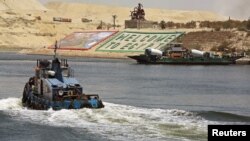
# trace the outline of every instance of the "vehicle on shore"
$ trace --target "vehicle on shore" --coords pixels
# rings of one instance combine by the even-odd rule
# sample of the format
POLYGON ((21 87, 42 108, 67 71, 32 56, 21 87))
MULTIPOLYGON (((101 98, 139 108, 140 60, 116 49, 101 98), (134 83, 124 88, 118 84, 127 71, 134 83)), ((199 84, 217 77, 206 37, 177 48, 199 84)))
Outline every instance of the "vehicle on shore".
POLYGON ((70 68, 66 59, 59 59, 55 57, 52 61, 46 60, 37 60, 37 65, 35 69, 35 75, 29 78, 29 81, 25 85, 23 92, 22 102, 23 106, 33 109, 42 110, 46 110, 50 108, 55 109, 53 110, 68 109, 92 108, 103 108, 104 106, 102 101, 97 94, 85 94, 81 91, 83 91, 83 87, 79 83, 74 76, 74 71, 70 68))
POLYGON ((183 65, 181 64, 188 65, 227 65, 232 64, 236 61, 229 58, 224 58, 210 52, 205 52, 194 49, 187 49, 181 46, 183 45, 179 43, 172 43, 165 51, 157 50, 158 49, 149 48, 145 49, 145 53, 140 55, 131 56, 127 56, 137 61, 138 63, 143 64, 164 64, 183 65))

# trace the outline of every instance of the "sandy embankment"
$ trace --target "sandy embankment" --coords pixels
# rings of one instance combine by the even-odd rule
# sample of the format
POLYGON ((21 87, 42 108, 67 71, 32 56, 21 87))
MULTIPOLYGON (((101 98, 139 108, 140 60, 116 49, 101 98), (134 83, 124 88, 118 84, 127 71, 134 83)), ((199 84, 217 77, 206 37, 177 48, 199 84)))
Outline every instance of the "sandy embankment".
MULTIPOLYGON (((44 6, 36 0, 27 0, 23 1, 17 0, 1 0, 0 3, 0 51, 21 50, 20 53, 47 54, 53 54, 53 50, 45 49, 56 41, 73 32, 91 30, 95 30, 101 21, 112 24, 112 15, 117 15, 117 24, 121 25, 120 31, 124 29, 124 20, 129 19, 130 11, 134 8, 132 7, 128 8, 124 7, 108 6, 88 4, 65 3, 57 2, 50 3, 44 6), (53 17, 57 17, 72 18, 72 23, 53 22, 53 17), (81 18, 91 19, 93 22, 85 23, 81 22, 81 18)), ((146 13, 146 18, 149 20, 159 21, 163 20, 167 21, 184 22, 195 20, 220 20, 224 18, 214 13, 202 11, 179 11, 173 10, 151 9, 145 7, 146 13)), ((63 55, 74 56, 98 57, 117 58, 124 58, 129 54, 117 53, 95 52, 95 47, 87 51, 59 51, 59 54, 63 55)))

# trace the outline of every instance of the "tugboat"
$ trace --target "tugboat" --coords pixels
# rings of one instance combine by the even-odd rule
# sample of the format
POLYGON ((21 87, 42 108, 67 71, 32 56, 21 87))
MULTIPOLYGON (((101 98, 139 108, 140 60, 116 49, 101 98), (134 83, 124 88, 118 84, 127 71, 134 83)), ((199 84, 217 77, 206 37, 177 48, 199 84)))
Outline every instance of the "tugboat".
POLYGON ((138 63, 143 64, 162 64, 183 65, 226 65, 233 64, 234 62, 235 61, 229 58, 224 58, 209 52, 205 52, 194 49, 187 49, 183 47, 181 43, 172 43, 165 49, 167 50, 163 51, 157 49, 149 48, 145 49, 145 53, 140 55, 131 56, 127 56, 137 61, 138 63))
POLYGON ((83 88, 74 77, 74 71, 70 68, 66 59, 59 60, 56 56, 56 51, 57 47, 55 47, 55 53, 53 61, 45 60, 37 60, 37 63, 35 71, 35 76, 29 78, 29 81, 25 85, 23 92, 22 102, 23 106, 33 109, 40 110, 46 110, 50 108, 55 109, 53 110, 68 109, 92 108, 105 108, 102 101, 97 94, 86 94, 82 93, 83 88))

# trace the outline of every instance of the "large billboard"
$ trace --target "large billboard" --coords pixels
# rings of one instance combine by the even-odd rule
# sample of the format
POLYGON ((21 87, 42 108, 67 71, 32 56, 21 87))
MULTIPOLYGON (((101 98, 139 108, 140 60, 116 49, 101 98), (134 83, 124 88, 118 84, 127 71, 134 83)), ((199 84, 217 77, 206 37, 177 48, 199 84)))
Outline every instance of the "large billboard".
MULTIPOLYGON (((108 38, 118 32, 116 31, 85 31, 81 32, 75 32, 58 41, 57 42, 58 49, 73 50, 87 50, 91 48, 108 38)), ((54 48, 55 45, 53 45, 49 48, 54 48)))

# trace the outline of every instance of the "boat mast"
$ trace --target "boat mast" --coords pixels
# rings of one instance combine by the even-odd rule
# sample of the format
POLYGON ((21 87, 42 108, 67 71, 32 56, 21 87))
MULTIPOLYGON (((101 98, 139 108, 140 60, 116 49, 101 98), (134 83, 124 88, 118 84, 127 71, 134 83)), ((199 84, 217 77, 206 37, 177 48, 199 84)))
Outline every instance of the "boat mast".
POLYGON ((55 41, 54 54, 54 60, 57 56, 57 53, 56 52, 58 47, 57 44, 57 40, 55 41))

